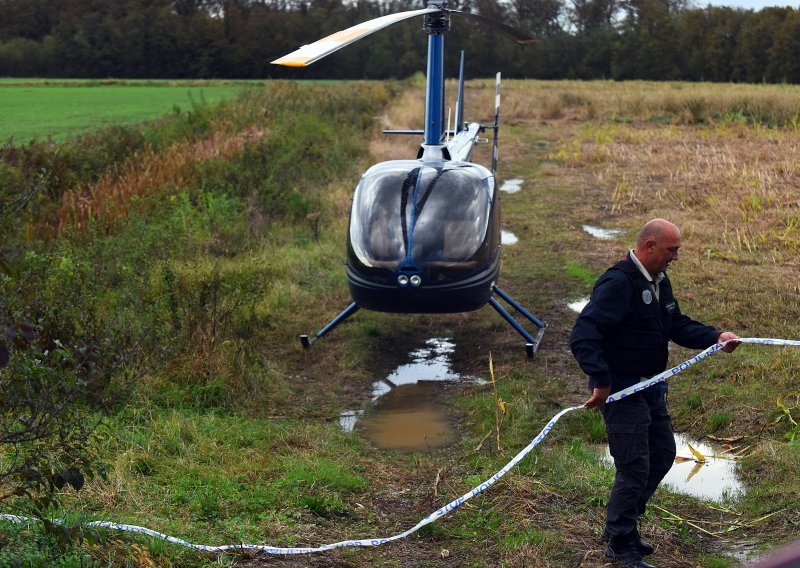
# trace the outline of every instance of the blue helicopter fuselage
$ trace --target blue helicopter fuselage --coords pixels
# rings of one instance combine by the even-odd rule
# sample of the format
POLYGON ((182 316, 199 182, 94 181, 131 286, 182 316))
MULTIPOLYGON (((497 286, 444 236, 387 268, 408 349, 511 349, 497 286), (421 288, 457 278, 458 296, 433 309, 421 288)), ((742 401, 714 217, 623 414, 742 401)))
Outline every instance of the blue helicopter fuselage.
POLYGON ((485 305, 491 296, 500 269, 500 215, 494 176, 486 167, 459 158, 468 158, 476 132, 470 137, 467 133, 447 146, 427 148, 420 159, 387 161, 373 166, 363 175, 354 195, 350 216, 347 262, 347 276, 353 301, 364 308, 378 311, 408 313, 442 313, 475 310, 485 305))

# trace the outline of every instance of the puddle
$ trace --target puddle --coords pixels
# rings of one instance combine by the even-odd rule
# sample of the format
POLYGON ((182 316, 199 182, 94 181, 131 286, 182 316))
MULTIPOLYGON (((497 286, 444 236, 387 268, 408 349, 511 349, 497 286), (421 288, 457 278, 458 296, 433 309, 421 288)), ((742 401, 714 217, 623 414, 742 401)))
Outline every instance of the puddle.
POLYGON ((726 544, 725 548, 731 552, 725 553, 729 556, 740 563, 744 565, 755 560, 764 553, 763 548, 754 542, 739 540, 740 541, 733 540, 735 541, 722 541, 726 544))
POLYGON ((406 384, 393 388, 375 403, 372 410, 357 425, 358 430, 369 439, 372 444, 379 448, 410 451, 423 451, 448 445, 457 440, 457 425, 455 419, 450 413, 450 407, 447 403, 446 385, 438 381, 420 381, 413 384, 406 384))
POLYGON ((576 313, 580 313, 589 301, 589 298, 582 298, 572 302, 568 304, 568 307, 576 313))
POLYGON ((582 229, 594 237, 603 240, 608 240, 612 239, 617 236, 625 232, 621 229, 603 229, 599 227, 588 225, 582 225, 582 229))
POLYGON ((346 410, 342 412, 341 411, 338 423, 341 430, 348 433, 353 432, 357 421, 363 416, 364 412, 363 410, 346 410))
POLYGON ((675 434, 678 457, 692 457, 688 444, 706 457, 706 462, 702 464, 691 461, 686 461, 682 463, 675 463, 668 473, 663 482, 678 491, 708 500, 719 500, 726 496, 732 497, 744 491, 742 485, 736 474, 737 460, 714 457, 726 453, 721 449, 704 442, 688 439, 684 434, 675 434))
POLYGON ((448 338, 433 338, 426 341, 424 346, 410 353, 411 362, 400 366, 386 377, 373 383, 371 407, 367 410, 345 410, 339 416, 339 427, 346 432, 357 430, 379 448, 412 451, 426 450, 445 446, 457 440, 457 423, 451 412, 452 405, 449 389, 458 383, 483 383, 481 379, 461 375, 451 369, 451 357, 456 345, 448 338))
POLYGON ((514 193, 518 192, 522 189, 523 179, 516 178, 504 181, 499 190, 508 193, 514 193))
POLYGON ((512 245, 517 243, 519 239, 510 231, 501 230, 501 244, 508 245, 512 245))
MULTIPOLYGON (((678 458, 691 458, 681 463, 675 462, 661 484, 669 485, 672 490, 697 497, 706 500, 719 501, 726 497, 734 497, 744 491, 743 487, 736 473, 736 460, 716 457, 725 453, 722 449, 704 442, 689 439, 684 434, 676 433, 675 438, 678 458), (692 459, 692 452, 688 449, 689 444, 706 458, 705 463, 698 463, 692 459)), ((614 463, 606 446, 605 453, 605 459, 609 464, 614 463)))

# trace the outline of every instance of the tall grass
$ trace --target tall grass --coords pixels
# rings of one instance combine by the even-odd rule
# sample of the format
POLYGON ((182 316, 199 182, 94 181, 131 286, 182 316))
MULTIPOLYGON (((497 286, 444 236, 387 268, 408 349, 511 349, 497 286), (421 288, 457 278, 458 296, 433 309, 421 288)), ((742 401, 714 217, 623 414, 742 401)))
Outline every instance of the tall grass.
POLYGON ((506 120, 526 124, 540 120, 577 125, 564 131, 565 137, 550 152, 550 158, 575 168, 589 167, 594 178, 584 183, 609 191, 612 211, 636 216, 654 208, 678 221, 689 220, 685 212, 699 213, 710 222, 693 227, 708 253, 737 261, 765 257, 778 265, 795 266, 800 252, 800 203, 794 189, 800 181, 790 158, 800 150, 796 134, 800 88, 784 85, 730 85, 650 83, 574 82, 511 82, 503 91, 503 115, 506 120))
POLYGON ((503 116, 516 123, 521 121, 528 123, 543 119, 593 120, 599 118, 618 121, 643 120, 663 123, 688 124, 729 122, 776 127, 796 128, 800 111, 800 88, 794 85, 769 85, 649 82, 645 81, 614 82, 610 81, 512 81, 503 81, 503 116), (520 91, 526 96, 515 96, 520 91))
MULTIPOLYGON (((4 323, 33 322, 36 347, 44 350, 56 343, 80 354, 78 364, 128 387, 129 402, 149 413, 187 413, 198 422, 174 420, 147 425, 159 430, 163 448, 140 457, 112 483, 129 484, 131 476, 150 475, 166 460, 179 459, 196 450, 207 415, 223 410, 262 417, 287 413, 298 404, 292 401, 295 387, 286 373, 287 359, 292 360, 293 330, 284 329, 290 312, 305 322, 316 306, 303 298, 330 295, 330 278, 316 276, 316 267, 327 266, 333 271, 331 247, 341 239, 340 188, 324 180, 357 178, 357 163, 373 127, 373 117, 389 96, 381 85, 360 84, 344 91, 277 83, 272 90, 251 93, 234 103, 164 120, 163 131, 151 124, 131 138, 127 129, 117 130, 122 139, 115 142, 111 130, 103 134, 108 146, 121 149, 92 165, 88 175, 74 159, 88 143, 82 139, 62 149, 72 158, 62 161, 59 148, 7 147, 5 165, 21 174, 5 187, 11 192, 24 186, 24 170, 35 162, 50 173, 56 164, 63 179, 49 174, 47 189, 23 206, 25 214, 4 221, 0 274, 0 313, 4 323), (320 224, 295 223, 316 213, 320 224), (311 160, 317 167, 300 167, 311 160), (60 207, 47 203, 55 197, 60 207)), ((204 479, 193 485, 199 470, 190 465, 170 489, 170 505, 207 519, 239 506, 217 501, 223 494, 242 504, 238 483, 203 471, 204 479)), ((345 506, 340 495, 360 488, 358 477, 348 480, 338 464, 328 464, 319 458, 315 469, 331 469, 332 486, 314 485, 297 488, 297 502, 313 515, 339 515, 345 506)), ((12 352, 14 358, 34 358, 39 350, 12 352)), ((25 556, 4 554, 0 562, 25 562, 25 556)), ((107 495, 110 487, 98 480, 98 495, 107 495)), ((98 443, 98 451, 117 451, 98 443)))

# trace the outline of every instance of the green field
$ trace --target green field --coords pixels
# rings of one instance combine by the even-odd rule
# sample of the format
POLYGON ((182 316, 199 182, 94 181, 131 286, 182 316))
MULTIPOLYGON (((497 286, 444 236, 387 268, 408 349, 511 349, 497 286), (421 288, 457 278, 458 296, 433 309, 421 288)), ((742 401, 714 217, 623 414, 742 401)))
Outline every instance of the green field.
MULTIPOLYGON (((380 135, 384 121, 395 128, 418 128, 423 116, 424 83, 353 82, 344 88, 276 80, 266 89, 245 89, 233 103, 189 108, 148 125, 106 130, 56 144, 6 145, 0 151, 0 336, 10 355, 0 371, 0 434, 18 432, 31 408, 51 409, 54 420, 34 442, 0 439, 0 513, 66 519, 66 525, 0 523, 0 566, 96 567, 377 566, 599 568, 606 565, 600 536, 613 473, 603 461, 604 425, 599 413, 576 411, 562 418, 544 442, 490 489, 406 539, 367 549, 345 549, 299 558, 274 558, 236 551, 215 556, 141 535, 90 529, 84 521, 104 520, 134 524, 202 544, 256 543, 280 546, 315 546, 347 539, 394 536, 492 476, 535 436, 556 412, 587 400, 586 380, 569 350, 568 336, 576 317, 568 304, 588 296, 598 275, 629 249, 642 222, 659 215, 683 228, 681 258, 669 273, 686 314, 745 337, 800 338, 797 269, 800 264, 800 171, 795 165, 800 88, 790 86, 580 81, 504 81, 499 180, 523 179, 521 192, 502 195, 503 227, 520 239, 503 247, 501 286, 549 325, 536 359, 526 359, 521 338, 489 307, 461 314, 403 315, 362 310, 306 351, 297 336, 317 331, 350 302, 343 261, 352 191, 365 168, 378 161, 415 155, 418 139, 380 135), (460 438, 451 445, 412 453, 375 448, 359 426, 347 433, 339 425, 343 410, 364 409, 366 420, 377 415, 373 383, 385 380, 432 337, 455 343, 451 370, 488 381, 446 391, 460 438), (588 235, 584 224, 623 231, 608 241, 588 235), (100 417, 103 424, 93 432, 82 431, 100 417)), ((713 356, 670 380, 670 409, 677 431, 695 439, 726 440, 745 492, 713 502, 661 486, 641 520, 641 534, 659 545, 652 561, 662 568, 733 568, 800 535, 800 350, 744 345, 734 353, 713 356)), ((496 95, 494 80, 475 80, 464 89, 469 120, 490 121, 496 95)), ((490 164, 492 145, 476 147, 475 162, 490 164)), ((687 361, 696 351, 676 347, 669 363, 687 361)))
POLYGON ((62 141, 68 137, 111 125, 131 124, 159 117, 176 109, 187 110, 196 104, 205 102, 211 104, 233 97, 245 87, 255 82, 135 81, 100 81, 21 79, 2 79, 0 85, 0 140, 12 138, 16 144, 34 140, 47 140, 62 141))

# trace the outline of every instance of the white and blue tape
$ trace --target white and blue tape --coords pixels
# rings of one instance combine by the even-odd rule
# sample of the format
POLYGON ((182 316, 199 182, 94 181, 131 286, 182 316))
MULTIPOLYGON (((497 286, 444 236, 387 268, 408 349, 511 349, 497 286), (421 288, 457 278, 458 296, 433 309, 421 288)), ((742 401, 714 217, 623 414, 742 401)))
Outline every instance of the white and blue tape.
MULTIPOLYGON (((232 550, 249 550, 272 554, 286 555, 316 553, 344 547, 373 547, 404 538, 444 516, 462 504, 490 487, 509 471, 546 437, 560 418, 571 411, 585 408, 581 405, 566 408, 557 413, 530 443, 517 454, 500 470, 478 486, 425 517, 414 526, 404 532, 385 538, 372 538, 342 541, 315 547, 279 547, 255 544, 232 544, 213 546, 197 544, 144 527, 105 521, 96 521, 88 522, 83 526, 109 529, 142 534, 199 551, 214 552, 222 552, 232 550)), ((607 398, 606 403, 612 403, 645 389, 656 383, 664 381, 722 349, 726 345, 722 343, 711 346, 694 357, 651 378, 612 394, 607 398)), ((743 343, 783 346, 800 346, 800 341, 768 338, 741 338, 735 341, 743 343)), ((16 523, 32 522, 30 518, 7 514, 1 514, 0 519, 16 523)), ((59 524, 62 520, 54 519, 52 523, 59 524)))

